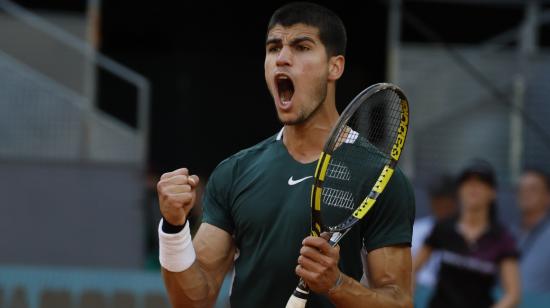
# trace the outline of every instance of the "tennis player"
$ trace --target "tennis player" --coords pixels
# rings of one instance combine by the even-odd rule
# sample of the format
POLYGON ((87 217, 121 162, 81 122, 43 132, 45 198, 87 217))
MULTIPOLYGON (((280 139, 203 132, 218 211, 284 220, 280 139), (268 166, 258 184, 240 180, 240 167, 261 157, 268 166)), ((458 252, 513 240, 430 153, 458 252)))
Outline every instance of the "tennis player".
POLYGON ((204 220, 192 242, 186 218, 196 199, 195 188, 200 180, 184 168, 163 174, 157 186, 163 219, 159 226, 160 258, 165 284, 174 307, 209 307, 214 303, 224 277, 233 264, 235 269, 230 298, 231 307, 283 308, 301 276, 313 292, 308 302, 308 307, 411 307, 411 257, 410 246, 414 216, 414 198, 409 182, 398 169, 372 211, 333 249, 323 237, 308 237, 310 218, 309 199, 314 171, 325 141, 338 118, 335 101, 336 82, 343 74, 345 65, 346 31, 339 17, 326 8, 311 3, 291 3, 275 11, 268 26, 265 50, 265 80, 273 97, 279 121, 284 125, 281 131, 251 148, 245 149, 221 162, 210 177, 203 199, 204 220), (358 283, 365 271, 369 287, 358 283), (363 261, 360 252, 363 248, 368 252, 363 261))

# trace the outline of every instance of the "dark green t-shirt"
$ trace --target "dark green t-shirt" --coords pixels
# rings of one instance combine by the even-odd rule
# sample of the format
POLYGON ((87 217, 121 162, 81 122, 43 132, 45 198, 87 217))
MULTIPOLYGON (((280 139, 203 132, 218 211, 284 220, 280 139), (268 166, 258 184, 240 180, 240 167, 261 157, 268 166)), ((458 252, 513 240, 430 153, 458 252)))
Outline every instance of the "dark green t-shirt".
MULTIPOLYGON (((238 249, 238 257, 235 262, 235 276, 230 297, 231 307, 280 308, 284 306, 299 281, 295 271, 302 240, 309 235, 310 215, 310 198, 312 179, 317 162, 306 164, 299 163, 290 156, 282 141, 280 133, 250 148, 243 150, 220 163, 214 171, 207 185, 203 201, 204 212, 203 222, 216 226, 233 235, 238 249)), ((398 168, 373 208, 361 222, 352 229, 340 243, 340 270, 349 276, 359 280, 363 273, 360 251, 364 246, 369 251, 386 246, 401 244, 410 244, 415 211, 413 194, 410 183, 398 168)), ((311 293, 307 307, 333 307, 327 297, 311 293)))

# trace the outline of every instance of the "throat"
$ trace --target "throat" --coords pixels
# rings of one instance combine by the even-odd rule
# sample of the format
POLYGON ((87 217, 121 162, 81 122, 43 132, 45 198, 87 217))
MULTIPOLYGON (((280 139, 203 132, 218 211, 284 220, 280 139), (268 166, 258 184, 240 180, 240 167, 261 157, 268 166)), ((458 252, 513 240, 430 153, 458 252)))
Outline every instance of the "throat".
POLYGON ((487 231, 490 226, 490 222, 487 216, 481 215, 477 215, 466 212, 462 216, 458 223, 458 227, 459 231, 463 236, 465 240, 469 243, 474 243, 487 231))
POLYGON ((313 162, 318 159, 323 148, 325 141, 328 137, 329 131, 319 130, 303 130, 299 129, 295 126, 285 126, 283 134, 283 143, 291 157, 297 161, 304 164, 313 162))
POLYGON ((307 164, 311 163, 315 161, 319 158, 321 152, 320 151, 314 152, 313 151, 309 152, 301 152, 298 150, 293 150, 287 146, 287 150, 290 156, 296 161, 302 164, 307 164))
POLYGON ((301 163, 309 163, 318 159, 322 151, 326 141, 329 137, 330 133, 338 120, 339 116, 335 106, 334 99, 328 102, 325 101, 317 111, 303 123, 291 125, 285 125, 283 133, 283 143, 292 157, 297 161, 301 163))

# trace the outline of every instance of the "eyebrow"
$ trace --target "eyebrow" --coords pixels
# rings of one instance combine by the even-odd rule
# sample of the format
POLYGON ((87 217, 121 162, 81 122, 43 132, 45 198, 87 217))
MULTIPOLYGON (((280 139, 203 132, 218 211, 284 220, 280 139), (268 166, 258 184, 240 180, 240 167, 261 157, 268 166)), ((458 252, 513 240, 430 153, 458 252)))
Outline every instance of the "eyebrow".
POLYGON ((283 41, 279 38, 268 38, 266 41, 266 46, 272 44, 279 44, 283 41))
MULTIPOLYGON (((316 44, 315 40, 307 36, 301 36, 295 38, 290 41, 290 45, 294 45, 293 46, 297 45, 302 42, 311 42, 312 44, 316 44)), ((283 41, 282 40, 281 38, 268 38, 266 41, 266 46, 272 44, 279 44, 283 41)))

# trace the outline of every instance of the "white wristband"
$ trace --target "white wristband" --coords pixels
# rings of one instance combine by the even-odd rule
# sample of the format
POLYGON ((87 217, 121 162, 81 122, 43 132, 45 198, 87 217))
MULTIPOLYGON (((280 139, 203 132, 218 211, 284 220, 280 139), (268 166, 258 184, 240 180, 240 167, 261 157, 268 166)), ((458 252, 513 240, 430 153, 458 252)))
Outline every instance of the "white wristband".
POLYGON ((173 234, 164 233, 162 230, 163 219, 161 219, 158 229, 159 239, 159 260, 162 267, 171 272, 181 272, 189 268, 194 262, 196 258, 189 227, 189 222, 187 222, 184 228, 180 232, 173 234))

